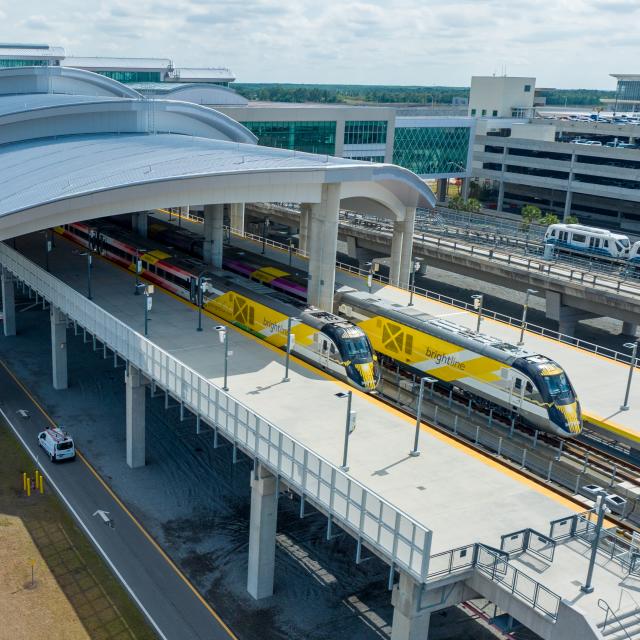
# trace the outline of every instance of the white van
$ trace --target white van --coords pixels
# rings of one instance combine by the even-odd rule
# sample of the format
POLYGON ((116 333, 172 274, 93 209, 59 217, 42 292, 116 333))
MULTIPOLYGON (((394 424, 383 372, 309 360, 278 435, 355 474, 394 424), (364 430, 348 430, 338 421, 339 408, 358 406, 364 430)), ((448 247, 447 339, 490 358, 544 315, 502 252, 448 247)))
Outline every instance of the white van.
POLYGON ((65 432, 58 428, 50 428, 38 434, 38 444, 43 448, 50 458, 52 462, 65 459, 74 459, 76 454, 74 443, 73 439, 65 432))

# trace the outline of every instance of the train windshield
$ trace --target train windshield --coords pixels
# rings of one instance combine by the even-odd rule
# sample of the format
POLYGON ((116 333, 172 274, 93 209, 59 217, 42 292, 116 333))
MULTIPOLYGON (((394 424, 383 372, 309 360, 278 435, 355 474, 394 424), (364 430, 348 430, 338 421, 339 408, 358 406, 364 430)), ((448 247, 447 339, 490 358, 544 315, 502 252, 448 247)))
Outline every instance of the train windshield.
POLYGON ((565 373, 561 372, 554 375, 543 376, 544 382, 545 380, 548 391, 554 400, 568 400, 573 399, 573 390, 565 373))
POLYGON ((364 336, 359 337, 343 338, 341 346, 343 351, 342 355, 345 359, 353 361, 358 363, 371 360, 372 356, 371 348, 368 339, 364 336))

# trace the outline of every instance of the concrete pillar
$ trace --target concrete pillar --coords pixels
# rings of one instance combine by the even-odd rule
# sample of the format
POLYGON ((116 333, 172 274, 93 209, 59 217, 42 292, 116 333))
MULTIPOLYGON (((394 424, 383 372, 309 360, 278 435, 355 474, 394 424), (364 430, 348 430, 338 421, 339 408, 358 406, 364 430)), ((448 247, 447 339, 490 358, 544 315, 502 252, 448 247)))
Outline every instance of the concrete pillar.
POLYGON ((137 212, 131 214, 132 223, 132 229, 136 234, 146 238, 148 233, 148 212, 137 212))
POLYGON ((50 312, 52 363, 52 384, 54 389, 59 390, 68 389, 68 376, 67 355, 66 318, 57 307, 50 305, 50 312))
POLYGON ((406 573, 401 572, 398 584, 393 587, 392 602, 394 608, 392 625, 391 640, 426 640, 428 636, 430 617, 430 613, 426 611, 421 611, 421 595, 422 591, 420 585, 406 573))
POLYGON ((245 221, 245 203, 232 203, 230 206, 230 211, 229 215, 230 219, 230 226, 233 231, 243 236, 244 235, 245 221))
POLYGON ((347 255, 352 258, 356 259, 358 258, 357 245, 357 239, 353 236, 346 236, 347 251, 347 255))
POLYGON ((464 201, 467 201, 469 197, 471 178, 469 177, 462 178, 461 194, 464 201))
POLYGON ((504 196, 504 181, 500 179, 499 185, 499 189, 497 205, 496 210, 499 212, 501 212, 503 208, 504 196))
POLYGON ((126 401, 126 463, 131 468, 136 468, 144 466, 146 462, 145 437, 146 396, 145 389, 146 380, 140 370, 128 363, 125 373, 126 401))
POLYGON ((558 331, 563 334, 570 336, 574 336, 575 334, 577 323, 581 320, 597 317, 597 314, 592 313, 575 308, 563 303, 562 293, 547 290, 545 293, 546 305, 546 317, 558 322, 558 331))
POLYGON ((412 268, 413 256, 413 242, 416 210, 415 207, 407 207, 405 211, 405 219, 403 223, 403 230, 401 254, 399 274, 399 280, 400 286, 407 287, 409 286, 410 273, 412 268))
POLYGON ((276 478, 263 466, 256 462, 251 474, 251 499, 248 568, 247 589, 250 595, 257 600, 273 595, 278 496, 276 489, 276 478))
POLYGON ((308 303, 326 311, 333 311, 333 300, 334 296, 339 207, 340 201, 340 183, 323 185, 321 203, 312 204, 310 225, 309 274, 308 303))
POLYGON ((204 261, 218 268, 222 268, 223 240, 224 204, 215 204, 213 205, 205 205, 204 210, 204 232, 203 255, 204 261))
POLYGON ((398 286, 400 282, 400 276, 402 260, 402 252, 404 241, 404 221, 393 221, 393 233, 391 245, 390 276, 390 281, 392 285, 398 286))
POLYGON ((2 303, 3 323, 4 336, 16 336, 15 298, 15 291, 13 275, 6 268, 2 268, 2 272, 0 278, 1 284, 2 303))
POLYGON ((446 202, 447 193, 448 181, 446 178, 439 178, 437 181, 437 186, 436 197, 438 202, 446 202))
POLYGON ((621 335, 635 337, 637 333, 638 326, 638 322, 623 322, 621 333, 621 335))
POLYGON ((307 204, 302 204, 300 208, 299 237, 299 251, 308 252, 309 248, 309 223, 311 212, 311 205, 307 204))
POLYGON ((569 183, 565 199, 565 203, 563 215, 563 222, 566 222, 571 215, 572 199, 573 193, 571 189, 569 183))

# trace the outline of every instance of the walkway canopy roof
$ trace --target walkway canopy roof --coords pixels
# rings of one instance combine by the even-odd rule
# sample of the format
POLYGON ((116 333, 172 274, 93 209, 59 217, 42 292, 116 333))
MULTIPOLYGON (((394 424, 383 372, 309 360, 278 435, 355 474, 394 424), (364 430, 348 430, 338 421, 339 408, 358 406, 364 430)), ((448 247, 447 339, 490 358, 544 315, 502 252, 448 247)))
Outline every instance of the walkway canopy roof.
POLYGON ((340 182, 342 207, 357 206, 360 211, 402 220, 407 207, 434 205, 433 193, 415 174, 399 167, 256 146, 255 137, 238 123, 210 108, 179 101, 145 99, 121 93, 117 82, 110 96, 105 95, 105 84, 93 84, 96 74, 73 69, 76 94, 69 88, 69 82, 55 84, 55 69, 41 67, 29 69, 21 92, 15 69, 0 70, 0 240, 64 223, 121 213, 190 204, 270 201, 321 202, 323 184, 340 182), (67 88, 58 94, 49 87, 67 88), (8 95, 7 84, 12 84, 13 95, 8 95))

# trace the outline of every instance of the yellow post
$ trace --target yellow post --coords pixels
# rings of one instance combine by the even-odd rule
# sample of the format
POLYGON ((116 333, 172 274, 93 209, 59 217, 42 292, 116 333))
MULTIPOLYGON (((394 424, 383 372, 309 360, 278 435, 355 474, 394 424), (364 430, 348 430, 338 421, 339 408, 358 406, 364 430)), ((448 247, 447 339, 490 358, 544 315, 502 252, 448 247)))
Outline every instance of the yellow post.
POLYGON ((23 472, 22 477, 23 475, 23 491, 25 491, 26 493, 27 487, 27 476, 26 472, 23 472))
POLYGON ((41 494, 44 494, 43 476, 41 473, 39 476, 39 489, 41 494))
POLYGON ((35 474, 35 484, 37 488, 39 484, 39 473, 38 469, 35 469, 34 476, 35 474))
POLYGON ((31 493, 31 480, 29 476, 27 479, 27 496, 30 497, 31 493))

